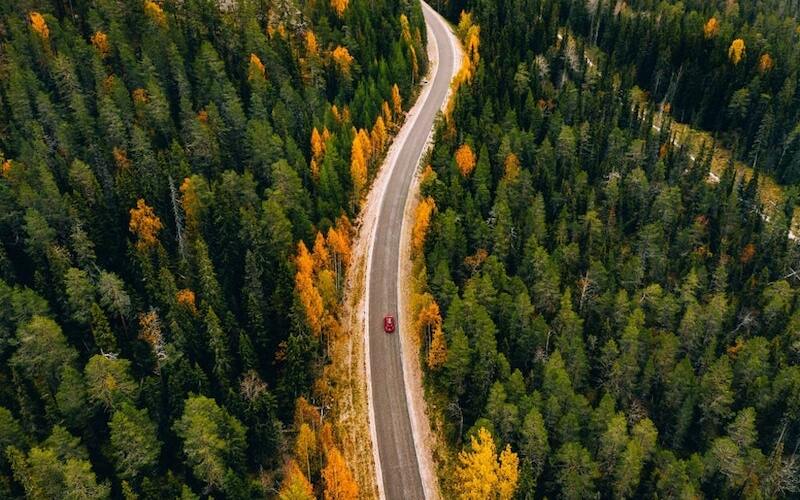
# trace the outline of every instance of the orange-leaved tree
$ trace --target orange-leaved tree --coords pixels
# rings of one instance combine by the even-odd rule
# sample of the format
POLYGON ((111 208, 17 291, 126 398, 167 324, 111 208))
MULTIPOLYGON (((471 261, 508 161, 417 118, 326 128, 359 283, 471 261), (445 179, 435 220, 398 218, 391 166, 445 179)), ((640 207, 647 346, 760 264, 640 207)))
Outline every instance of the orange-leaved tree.
POLYGON ((349 52, 348 49, 342 46, 337 46, 331 53, 332 58, 338 70, 345 76, 349 76, 354 59, 349 52))
POLYGON ((352 473, 343 456, 335 446, 331 446, 327 451, 327 463, 322 472, 322 476, 324 481, 324 496, 325 500, 354 500, 358 498, 359 493, 358 486, 353 477, 352 473))
POLYGON ((107 34, 101 31, 96 31, 91 37, 91 41, 93 45, 97 50, 102 58, 106 58, 110 52, 110 46, 107 34))
POLYGON ((476 157, 470 145, 465 143, 459 147, 455 154, 455 160, 458 168, 463 177, 469 176, 474 169, 476 164, 476 157))
POLYGON ((143 251, 155 246, 158 244, 157 235, 162 228, 162 224, 158 216, 155 215, 153 208, 147 205, 143 199, 138 199, 137 203, 137 207, 130 210, 130 215, 129 230, 137 236, 136 246, 138 250, 143 251))
POLYGON ((759 62, 759 72, 763 74, 771 70, 774 66, 774 62, 772 58, 769 53, 765 53, 760 56, 759 62))
POLYGON ((715 17, 711 17, 705 24, 703 30, 705 39, 710 39, 716 36, 719 31, 719 23, 715 17))
POLYGON ((417 207, 415 214, 414 223, 412 230, 411 251, 412 257, 416 257, 423 249, 424 244, 431 221, 431 219, 436 207, 435 202, 431 197, 427 197, 421 200, 417 207))
POLYGON ((29 14, 29 18, 31 23, 31 29, 43 40, 49 40, 49 28, 44 18, 41 13, 34 11, 29 14))
POLYGON ((248 81, 254 81, 266 77, 265 67, 261 60, 255 53, 251 53, 249 58, 248 75, 248 81))
POLYGON ((318 55, 319 49, 318 42, 316 36, 313 31, 307 29, 305 37, 306 50, 309 56, 314 56, 318 55))
POLYGON ((334 11, 338 17, 342 17, 349 4, 349 0, 331 0, 331 6, 334 11))
POLYGON ((295 260, 297 271, 295 277, 295 287, 306 316, 307 323, 312 332, 315 336, 319 336, 321 332, 325 313, 322 298, 314 285, 313 276, 314 263, 312 255, 308 251, 304 243, 301 240, 298 244, 298 251, 295 260))

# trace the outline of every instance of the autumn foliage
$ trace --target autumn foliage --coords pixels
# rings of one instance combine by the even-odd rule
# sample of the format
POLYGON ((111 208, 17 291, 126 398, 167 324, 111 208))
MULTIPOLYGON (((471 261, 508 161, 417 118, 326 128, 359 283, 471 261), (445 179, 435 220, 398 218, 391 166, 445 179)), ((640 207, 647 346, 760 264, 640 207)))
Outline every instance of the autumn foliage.
POLYGON ((759 59, 759 72, 763 74, 771 70, 774 66, 774 62, 772 58, 769 53, 763 53, 759 59))
POLYGON ((311 500, 315 499, 312 486, 306 476, 300 468, 295 460, 290 459, 284 467, 284 475, 278 495, 278 500, 311 500))
POLYGON ((354 59, 351 55, 346 47, 339 45, 332 51, 331 56, 336 67, 342 75, 349 76, 354 59))
POLYGON ((746 48, 744 40, 740 38, 736 38, 731 44, 728 51, 729 58, 734 65, 738 65, 741 60, 744 56, 746 48))
POLYGON ((342 17, 348 6, 350 0, 331 0, 331 6, 334 11, 338 17, 342 17))
POLYGON ((392 104, 392 108, 395 118, 402 114, 402 98, 397 83, 392 86, 391 94, 392 104))
POLYGON ((711 17, 705 24, 703 30, 705 39, 710 39, 716 36, 719 31, 719 23, 715 17, 711 17))
POLYGON ((322 476, 324 480, 324 496, 325 500, 353 500, 358 499, 359 492, 357 484, 344 458, 339 450, 334 446, 327 450, 327 463, 325 467, 322 471, 322 476))
POLYGON ((161 6, 157 3, 151 0, 145 0, 144 5, 144 9, 147 16, 155 23, 163 27, 166 23, 166 17, 161 6))
POLYGON ((295 278, 295 283, 297 292, 306 314, 306 321, 311 331, 315 336, 319 336, 321 332, 323 316, 324 312, 322 298, 315 286, 313 281, 314 273, 314 264, 312 256, 305 245, 302 241, 298 243, 298 252, 295 260, 297 271, 295 278))
POLYGON ((470 445, 460 452, 458 457, 459 463, 456 470, 456 481, 459 486, 459 497, 464 500, 485 500, 490 499, 507 500, 511 499, 516 491, 519 477, 518 467, 519 461, 517 455, 507 446, 498 458, 493 437, 489 431, 481 427, 476 436, 470 436, 470 445))
POLYGON ((476 164, 476 157, 470 145, 468 144, 464 144, 456 150, 455 156, 456 164, 463 177, 466 177, 470 175, 474 169, 476 164))
POLYGON ((414 224, 412 229, 411 246, 412 256, 416 256, 422 251, 430 224, 432 216, 435 210, 435 203, 432 198, 428 197, 420 201, 415 213, 414 224))
POLYGON ((110 47, 107 34, 101 31, 97 31, 92 35, 91 40, 92 44, 97 50, 103 58, 107 57, 110 52, 110 47))
POLYGON ((318 54, 319 50, 318 42, 316 36, 312 30, 307 30, 305 36, 305 41, 307 54, 315 56, 318 54))
POLYGON ((176 301, 187 309, 194 314, 197 314, 196 299, 195 293, 189 289, 182 289, 177 292, 176 297, 176 301))
POLYGON ((368 165, 367 165, 369 149, 369 145, 365 144, 361 135, 356 134, 353 140, 351 150, 351 158, 350 171, 354 189, 354 194, 356 199, 360 199, 367 182, 368 172, 368 165))
POLYGON ((143 199, 137 200, 137 207, 130 210, 130 217, 129 228, 131 232, 137 236, 136 246, 138 250, 142 251, 155 246, 158 242, 157 238, 157 234, 163 227, 159 217, 155 215, 153 208, 147 205, 143 199))
POLYGON ((30 12, 29 18, 31 23, 31 27, 36 34, 43 40, 49 40, 49 29, 47 24, 43 16, 38 12, 30 12))
POLYGON ((248 73, 248 80, 253 81, 259 78, 264 78, 266 75, 265 70, 265 66, 257 55, 253 53, 250 54, 248 73))

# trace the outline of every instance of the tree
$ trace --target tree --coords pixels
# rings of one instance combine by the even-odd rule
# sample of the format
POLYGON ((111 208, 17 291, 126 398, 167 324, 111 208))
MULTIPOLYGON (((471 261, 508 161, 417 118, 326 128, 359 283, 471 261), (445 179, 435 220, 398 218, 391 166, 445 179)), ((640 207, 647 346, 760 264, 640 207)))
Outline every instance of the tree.
POLYGON ((436 208, 435 203, 432 198, 427 197, 419 202, 415 212, 414 224, 412 230, 412 237, 411 248, 412 256, 418 255, 423 249, 427 233, 430 226, 432 216, 436 208))
POLYGON ((474 152, 469 144, 462 144, 456 152, 455 155, 456 164, 462 176, 467 177, 471 174, 476 164, 476 158, 474 152))
POLYGON ((745 52, 745 43, 743 39, 737 37, 731 44, 729 48, 728 53, 729 58, 734 65, 738 65, 741 60, 744 56, 745 52))
POLYGON ((138 250, 143 251, 153 247, 158 244, 157 234, 163 228, 161 221, 155 214, 153 208, 147 205, 143 199, 138 199, 136 208, 130 209, 130 219, 129 228, 132 233, 137 236, 136 246, 138 250))
POLYGON ((84 324, 88 324, 91 318, 92 310, 92 305, 94 301, 94 286, 91 282, 87 272, 73 267, 67 271, 64 278, 66 288, 67 298, 73 319, 79 323, 84 324))
POLYGON ((516 490, 518 479, 518 459, 516 454, 507 446, 498 458, 493 438, 489 431, 481 426, 476 435, 470 436, 470 445, 459 453, 459 464, 456 469, 455 474, 456 481, 459 486, 460 498, 482 500, 491 498, 504 499, 512 499, 516 490))
POLYGON ((351 162, 350 171, 354 189, 354 195, 356 200, 360 200, 364 193, 364 189, 366 185, 368 172, 367 163, 367 152, 361 136, 357 134, 353 140, 351 150, 351 162))
POLYGON ((295 441, 294 454, 301 464, 305 466, 307 476, 311 478, 311 464, 317 452, 317 444, 316 435, 309 425, 305 422, 300 425, 295 441))
POLYGON ((222 486, 228 469, 239 470, 243 461, 246 429, 238 420, 223 409, 212 399, 202 396, 191 396, 186 400, 182 416, 174 423, 174 430, 183 442, 183 453, 196 478, 212 489, 218 489, 222 486))
POLYGON ((134 479, 144 472, 156 465, 160 452, 161 444, 158 439, 156 426, 149 417, 147 410, 139 410, 130 403, 124 402, 113 415, 109 423, 110 433, 110 438, 116 469, 120 478, 127 479, 134 479))
POLYGON ((284 477, 278 495, 278 500, 312 500, 315 498, 312 486, 296 462, 290 459, 284 467, 284 477))
POLYGON ((331 0, 331 6, 334 11, 339 18, 343 17, 344 13, 348 6, 349 0, 331 0))
POLYGON ((42 397, 53 398, 58 388, 62 367, 73 364, 77 358, 77 354, 73 348, 68 345, 60 327, 53 320, 40 316, 34 316, 27 322, 21 325, 17 332, 17 339, 19 346, 11 359, 11 365, 20 371, 32 383, 42 397))
POLYGON ((395 82, 391 89, 392 112, 396 121, 403 113, 402 102, 402 98, 398 86, 395 82))
POLYGON ((715 17, 711 17, 705 24, 703 30, 705 39, 709 39, 713 38, 719 33, 719 23, 715 17))
POLYGON ((556 480, 561 490, 562 498, 573 499, 584 498, 595 491, 594 481, 600 477, 598 467, 587 450, 579 444, 574 442, 570 442, 563 445, 558 451, 555 457, 557 470, 556 480))
POLYGON ((327 500, 353 500, 358 498, 359 492, 358 487, 344 458, 336 447, 333 446, 327 449, 326 454, 327 458, 326 465, 322 471, 322 477, 324 481, 324 498, 327 500))
POLYGON ((85 375, 87 383, 89 398, 94 402, 101 405, 108 411, 116 409, 120 404, 132 401, 138 387, 129 373, 130 361, 125 359, 108 357, 101 355, 94 355, 88 361, 85 368, 85 375))

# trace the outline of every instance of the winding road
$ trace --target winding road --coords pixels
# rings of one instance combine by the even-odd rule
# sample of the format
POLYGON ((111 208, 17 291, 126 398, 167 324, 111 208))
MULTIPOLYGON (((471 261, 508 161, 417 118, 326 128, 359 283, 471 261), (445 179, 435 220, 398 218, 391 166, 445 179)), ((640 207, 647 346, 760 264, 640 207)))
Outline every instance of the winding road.
POLYGON ((421 2, 427 27, 431 70, 430 79, 424 86, 416 104, 407 116, 403 127, 395 140, 395 154, 390 153, 384 166, 389 180, 375 189, 383 189, 375 228, 371 236, 366 282, 367 370, 372 438, 380 498, 413 500, 433 497, 431 486, 421 478, 431 476, 420 473, 419 434, 410 417, 414 411, 407 394, 402 351, 401 336, 408 335, 409 327, 398 320, 396 333, 386 334, 383 330, 383 318, 387 313, 400 318, 398 281, 404 211, 416 170, 429 139, 436 115, 443 107, 460 52, 448 25, 430 6, 421 2))

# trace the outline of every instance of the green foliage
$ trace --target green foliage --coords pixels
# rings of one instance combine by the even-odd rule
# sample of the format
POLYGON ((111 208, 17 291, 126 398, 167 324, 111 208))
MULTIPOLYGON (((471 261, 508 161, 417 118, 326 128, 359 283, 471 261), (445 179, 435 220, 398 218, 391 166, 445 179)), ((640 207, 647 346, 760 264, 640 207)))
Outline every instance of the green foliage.
POLYGON ((351 2, 341 17, 326 2, 208 2, 81 0, 68 2, 6 2, 0 5, 0 58, 5 62, 0 87, 0 362, 0 400, 10 415, 0 414, 0 444, 16 446, 15 468, 0 459, 0 497, 60 498, 86 484, 85 495, 155 498, 193 497, 193 491, 240 498, 271 496, 270 488, 256 479, 277 475, 284 463, 284 426, 290 425, 296 397, 310 394, 326 355, 318 338, 308 340, 295 297, 293 257, 300 239, 310 246, 318 230, 324 234, 342 214, 355 221, 349 166, 352 127, 371 129, 396 83, 406 101, 426 68, 425 31, 420 5, 386 0, 351 2), (88 453, 76 463, 52 455, 41 442, 56 424, 85 439, 88 453), (226 417, 183 415, 189 393, 215 400, 226 417), (312 172, 310 140, 313 128, 330 134, 316 173, 312 172), (337 70, 330 56, 339 45, 354 58, 346 76, 337 70), (152 207, 130 232, 131 210, 141 206, 152 207), (189 460, 182 460, 172 428, 180 428, 189 460), (403 40, 401 15, 409 19, 410 40, 403 40), (201 445, 205 435, 219 438, 221 446, 201 445), (154 229, 142 245, 140 222, 154 229), (17 422, 20 438, 3 437, 17 422), (306 44, 310 34, 316 43, 313 52, 306 44))
POLYGON ((781 0, 763 0, 747 3, 684 1, 587 2, 568 0, 460 0, 440 6, 455 24, 463 9, 480 28, 480 62, 455 96, 451 114, 440 129, 422 190, 437 206, 425 244, 423 281, 440 306, 448 353, 444 369, 427 375, 446 409, 446 434, 455 448, 482 425, 520 455, 519 498, 665 498, 797 496, 793 450, 800 436, 797 278, 794 271, 800 248, 789 232, 797 197, 790 186, 785 204, 763 207, 759 193, 764 170, 788 184, 797 180, 798 69, 797 5, 781 0), (703 130, 756 170, 752 179, 720 164, 711 144, 683 145, 684 137, 670 134, 671 117, 703 130), (456 152, 467 142, 479 154, 475 170, 467 179, 455 167, 456 152), (744 56, 734 64, 727 51, 735 38, 745 39, 744 56), (707 21, 716 18, 717 31, 705 35, 707 21), (509 168, 508 158, 518 159, 518 168, 509 168))

